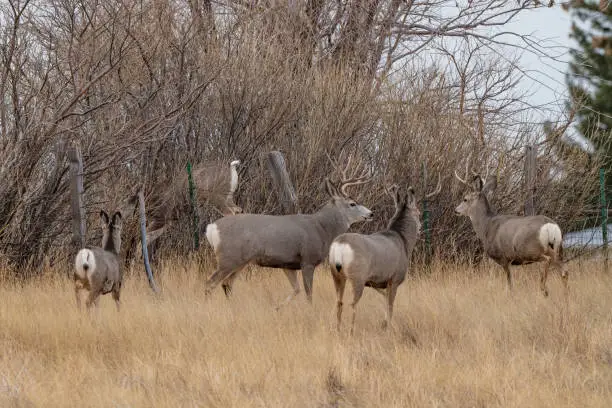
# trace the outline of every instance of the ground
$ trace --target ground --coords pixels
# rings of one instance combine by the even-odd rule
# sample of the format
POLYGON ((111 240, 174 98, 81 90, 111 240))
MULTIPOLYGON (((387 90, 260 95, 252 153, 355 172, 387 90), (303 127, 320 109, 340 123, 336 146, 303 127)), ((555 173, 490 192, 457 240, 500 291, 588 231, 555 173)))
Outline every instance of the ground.
MULTIPOLYGON (((163 293, 156 296, 150 290, 141 267, 129 274, 122 293, 123 307, 118 314, 110 295, 102 297, 98 314, 77 313, 71 282, 57 270, 49 271, 41 279, 23 284, 4 279, 0 285, 0 407, 469 407, 612 407, 612 279, 597 262, 570 263, 570 296, 566 305, 559 276, 549 278, 550 297, 544 298, 538 290, 538 266, 513 268, 515 287, 511 293, 506 290, 506 281, 500 268, 489 262, 477 269, 452 265, 435 265, 429 273, 407 279, 398 291, 393 326, 385 333, 379 329, 384 313, 383 297, 367 288, 358 309, 355 336, 348 336, 349 307, 345 307, 343 332, 335 332, 335 294, 329 272, 322 267, 315 272, 314 302, 311 308, 302 294, 278 313, 273 308, 291 292, 289 284, 281 271, 254 269, 235 283, 232 299, 226 299, 220 286, 207 300, 203 295, 208 266, 199 271, 194 262, 169 261, 155 273, 163 293)), ((345 305, 350 304, 350 287, 345 295, 345 305)))

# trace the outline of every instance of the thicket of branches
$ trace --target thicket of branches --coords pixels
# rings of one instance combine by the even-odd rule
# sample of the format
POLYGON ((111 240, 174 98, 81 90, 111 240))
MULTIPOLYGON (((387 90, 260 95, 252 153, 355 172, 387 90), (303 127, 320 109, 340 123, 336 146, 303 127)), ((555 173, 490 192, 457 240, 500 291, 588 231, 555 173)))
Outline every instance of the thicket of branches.
MULTIPOLYGON (((525 197, 522 186, 523 146, 539 140, 539 128, 525 120, 528 106, 517 90, 518 73, 512 61, 492 55, 489 51, 505 42, 501 36, 487 31, 536 6, 534 2, 478 1, 469 2, 380 0, 348 3, 323 0, 295 2, 180 0, 131 0, 100 2, 93 0, 10 1, 0 4, 0 158, 0 259, 18 267, 41 263, 46 256, 67 260, 70 226, 69 184, 66 148, 77 144, 83 153, 89 243, 98 244, 97 214, 100 208, 116 208, 142 184, 147 199, 166 188, 190 160, 193 164, 213 158, 240 159, 240 184, 234 199, 245 211, 253 213, 280 213, 262 155, 275 148, 283 152, 304 213, 314 211, 327 200, 322 184, 324 177, 336 174, 325 153, 337 159, 350 153, 373 168, 375 182, 354 190, 355 197, 377 213, 376 222, 355 226, 358 231, 382 229, 392 212, 392 201, 384 194, 383 183, 413 184, 420 194, 433 189, 440 175, 444 189, 430 204, 434 250, 444 258, 473 253, 479 246, 467 220, 456 217, 453 211, 465 189, 454 180, 453 171, 463 169, 469 153, 473 168, 485 171, 486 164, 501 177, 494 202, 498 210, 520 213, 525 197), (429 176, 426 184, 421 176, 424 164, 429 176)), ((596 165, 581 151, 559 151, 554 137, 539 145, 537 192, 537 211, 553 216, 564 226, 583 215, 585 198, 596 194, 596 165)), ((166 244, 180 251, 190 249, 189 219, 166 238, 166 244)), ((128 219, 123 242, 133 245, 137 232, 135 216, 128 219)))

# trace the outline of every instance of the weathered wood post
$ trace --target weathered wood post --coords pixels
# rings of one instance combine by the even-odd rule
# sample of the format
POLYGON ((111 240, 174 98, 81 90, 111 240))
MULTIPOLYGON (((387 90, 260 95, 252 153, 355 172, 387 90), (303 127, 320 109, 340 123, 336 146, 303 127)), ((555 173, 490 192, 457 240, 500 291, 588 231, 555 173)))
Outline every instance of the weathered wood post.
POLYGON ((535 202, 534 197, 536 185, 536 146, 525 146, 524 178, 526 197, 524 208, 524 215, 528 216, 535 215, 535 202))
POLYGON ((297 195, 286 168, 284 157, 280 151, 273 150, 267 154, 267 161, 268 169, 272 177, 273 183, 278 193, 283 211, 286 214, 293 214, 300 213, 297 195))
POLYGON ((81 153, 79 147, 70 147, 67 153, 69 161, 71 178, 70 188, 71 194, 72 233, 72 238, 71 242, 75 253, 85 246, 85 238, 86 234, 85 221, 85 217, 83 207, 83 194, 84 190, 83 183, 83 165, 81 153))
POLYGON ((158 293, 159 289, 155 283, 150 265, 149 260, 146 237, 146 217, 145 210, 144 195, 141 187, 138 192, 139 210, 139 215, 141 235, 141 244, 145 270, 148 278, 149 284, 154 293, 158 293))

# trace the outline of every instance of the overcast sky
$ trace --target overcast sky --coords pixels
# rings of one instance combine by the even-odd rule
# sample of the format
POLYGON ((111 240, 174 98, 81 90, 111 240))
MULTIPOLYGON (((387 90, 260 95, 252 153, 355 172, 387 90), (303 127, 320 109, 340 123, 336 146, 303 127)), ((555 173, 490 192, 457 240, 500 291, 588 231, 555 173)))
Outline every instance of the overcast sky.
POLYGON ((529 52, 524 52, 521 60, 522 68, 528 70, 528 76, 524 76, 521 85, 533 91, 532 101, 534 105, 547 104, 552 109, 558 111, 562 110, 563 103, 567 98, 567 88, 565 82, 565 76, 570 58, 567 50, 573 42, 569 39, 570 25, 570 14, 562 10, 559 5, 550 8, 546 7, 519 13, 515 20, 508 24, 505 29, 521 34, 531 34, 544 44, 559 47, 554 49, 556 59, 539 57, 529 52))
MULTIPOLYGON (((568 91, 566 83, 566 75, 570 59, 569 48, 576 48, 576 43, 569 38, 571 23, 571 13, 562 10, 558 1, 554 7, 542 7, 521 12, 510 23, 499 28, 500 31, 511 32, 521 35, 528 35, 536 39, 541 46, 546 48, 545 52, 549 57, 542 56, 525 50, 520 59, 520 67, 524 74, 521 79, 519 86, 530 94, 529 104, 543 108, 533 111, 536 121, 557 120, 565 118, 559 115, 565 112, 564 106, 568 98, 568 91)), ((577 141, 584 147, 591 151, 590 145, 572 126, 565 135, 577 141)), ((520 45, 522 40, 516 37, 506 36, 506 41, 520 45)))

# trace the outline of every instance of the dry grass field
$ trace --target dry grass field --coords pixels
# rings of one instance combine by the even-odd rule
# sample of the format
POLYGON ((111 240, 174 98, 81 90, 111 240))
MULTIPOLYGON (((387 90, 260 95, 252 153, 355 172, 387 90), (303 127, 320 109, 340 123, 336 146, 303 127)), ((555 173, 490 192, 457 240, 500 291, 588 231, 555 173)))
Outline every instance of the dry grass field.
POLYGON ((220 287, 209 299, 203 299, 204 279, 192 262, 170 262, 162 268, 157 281, 164 291, 157 297, 152 294, 140 269, 128 277, 123 292, 123 307, 119 315, 109 294, 101 299, 99 312, 77 314, 71 283, 57 270, 24 285, 4 279, 0 288, 0 406, 5 407, 606 407, 612 406, 612 280, 597 263, 570 263, 570 303, 564 304, 561 281, 555 273, 549 281, 551 295, 545 299, 537 289, 537 266, 513 269, 516 285, 512 294, 507 293, 501 269, 488 262, 478 270, 445 265, 435 266, 429 276, 407 279, 398 292, 393 327, 385 333, 378 330, 385 311, 382 296, 368 288, 359 305, 355 337, 349 337, 347 324, 339 335, 334 329, 335 293, 327 269, 319 268, 315 275, 314 305, 308 306, 303 295, 276 313, 273 307, 291 291, 282 271, 258 270, 236 281, 232 299, 226 300, 220 287))

